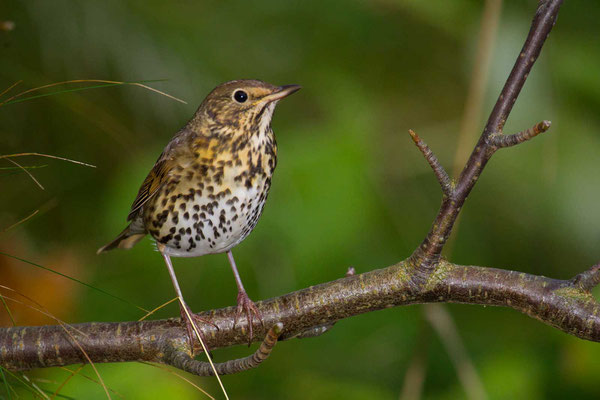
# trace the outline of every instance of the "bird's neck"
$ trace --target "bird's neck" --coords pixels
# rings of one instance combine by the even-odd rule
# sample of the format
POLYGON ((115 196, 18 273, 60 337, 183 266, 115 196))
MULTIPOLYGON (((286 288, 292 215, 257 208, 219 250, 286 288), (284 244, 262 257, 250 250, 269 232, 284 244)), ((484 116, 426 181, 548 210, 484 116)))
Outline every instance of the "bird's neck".
POLYGON ((265 114, 251 121, 242 121, 238 124, 223 124, 205 117, 201 124, 188 125, 187 130, 190 134, 193 152, 202 158, 216 159, 229 158, 228 153, 243 153, 251 159, 257 159, 259 155, 265 154, 276 158, 277 146, 270 122, 273 111, 272 107, 265 107, 265 114))

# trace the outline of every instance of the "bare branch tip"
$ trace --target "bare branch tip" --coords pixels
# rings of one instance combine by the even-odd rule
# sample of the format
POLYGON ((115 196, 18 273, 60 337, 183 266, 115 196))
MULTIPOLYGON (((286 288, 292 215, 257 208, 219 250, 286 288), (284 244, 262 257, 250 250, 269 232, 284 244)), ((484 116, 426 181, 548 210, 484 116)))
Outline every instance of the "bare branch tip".
POLYGON ((498 134, 494 135, 490 138, 491 144, 499 148, 510 147, 517 145, 529 140, 542 133, 547 131, 551 125, 551 121, 545 120, 538 123, 532 127, 526 130, 519 132, 515 134, 507 135, 498 134))
POLYGON ((417 133, 415 132, 411 129, 408 130, 408 131, 411 137, 415 143, 419 143, 421 140, 417 133))
POLYGON ((269 334, 270 334, 277 337, 280 335, 283 330, 284 325, 280 322, 278 322, 269 329, 269 334))
POLYGON ((451 180, 449 176, 433 152, 425 142, 421 140, 417 133, 410 129, 409 128, 409 133, 414 142, 423 155, 426 160, 434 172, 439 183, 445 196, 450 196, 452 193, 452 184, 451 180))
POLYGON ((588 291, 592 289, 600 283, 600 262, 586 271, 577 275, 571 280, 572 284, 577 286, 586 291, 588 291))

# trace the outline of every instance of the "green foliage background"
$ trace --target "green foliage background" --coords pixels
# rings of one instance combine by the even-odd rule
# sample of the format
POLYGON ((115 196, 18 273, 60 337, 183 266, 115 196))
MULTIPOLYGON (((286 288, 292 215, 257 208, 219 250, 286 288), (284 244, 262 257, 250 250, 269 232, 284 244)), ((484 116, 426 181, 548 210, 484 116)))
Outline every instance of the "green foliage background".
MULTIPOLYGON (((25 174, 0 175, 0 230, 40 208, 37 216, 0 236, 0 249, 78 278, 150 310, 175 296, 165 268, 147 239, 131 250, 96 256, 94 251, 124 228, 127 212, 140 184, 168 139, 187 121, 206 94, 220 82, 240 78, 256 78, 279 84, 300 83, 305 89, 279 104, 273 124, 281 153, 267 207, 254 233, 234 251, 250 296, 257 301, 342 276, 350 265, 360 272, 387 266, 408 256, 425 236, 441 199, 436 181, 406 132, 415 128, 451 171, 471 71, 483 2, 470 0, 268 1, 7 1, 0 2, 0 20, 14 20, 15 30, 0 33, 0 91, 18 80, 24 81, 15 91, 63 80, 92 78, 125 81, 168 79, 151 85, 188 101, 187 106, 139 88, 122 86, 63 94, 0 107, 0 154, 34 151, 77 159, 97 165, 94 170, 53 160, 19 159, 24 165, 50 165, 33 173, 47 188, 41 192, 25 174), (46 256, 64 252, 78 260, 69 272, 46 256)), ((551 131, 522 146, 496 154, 466 204, 448 256, 457 263, 491 266, 567 279, 600 260, 600 93, 599 2, 567 1, 507 125, 507 133, 524 129, 543 119, 553 120, 551 131)), ((422 316, 422 306, 391 309, 343 320, 323 337, 283 342, 261 368, 222 379, 233 399, 398 399, 407 370, 415 354, 421 351, 427 359, 424 399, 454 399, 466 397, 447 351, 422 316)), ((571 337, 512 310, 450 304, 449 308, 490 399, 599 398, 600 345, 571 337)), ((174 260, 187 302, 197 311, 235 304, 235 285, 225 255, 174 260)), ((131 399, 202 398, 194 388, 167 372, 144 364, 97 365, 106 384, 131 399)), ((480 128, 494 102, 527 33, 537 0, 504 2, 480 128)), ((143 316, 136 308, 77 285, 64 292, 51 285, 41 288, 33 285, 19 290, 34 299, 65 298, 72 310, 49 309, 68 322, 132 320, 143 316)), ((76 376, 60 393, 79 399, 105 398, 100 386, 76 376)), ((53 391, 69 374, 62 369, 30 372, 29 377, 51 380, 37 383, 53 391)), ((247 354, 249 348, 215 351, 216 361, 247 354)), ((219 397, 215 379, 188 377, 219 397)), ((33 277, 34 267, 20 262, 10 273, 33 277)), ((179 315, 176 304, 158 311, 156 319, 179 315)), ((17 324, 30 324, 15 307, 17 324)))

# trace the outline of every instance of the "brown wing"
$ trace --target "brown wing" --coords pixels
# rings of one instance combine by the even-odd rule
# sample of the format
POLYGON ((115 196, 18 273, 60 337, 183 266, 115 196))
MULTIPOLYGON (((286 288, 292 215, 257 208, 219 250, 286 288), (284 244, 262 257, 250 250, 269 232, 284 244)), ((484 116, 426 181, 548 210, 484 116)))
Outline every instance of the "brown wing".
POLYGON ((191 145, 196 135, 194 131, 184 128, 173 137, 160 156, 141 186, 132 206, 127 221, 133 220, 144 204, 156 194, 159 190, 167 181, 172 170, 178 166, 184 168, 192 162, 195 157, 191 145))
POLYGON ((127 219, 129 221, 135 218, 136 215, 140 209, 150 198, 156 194, 166 181, 167 174, 170 172, 174 163, 168 159, 164 159, 162 154, 161 156, 142 184, 134 201, 127 219))

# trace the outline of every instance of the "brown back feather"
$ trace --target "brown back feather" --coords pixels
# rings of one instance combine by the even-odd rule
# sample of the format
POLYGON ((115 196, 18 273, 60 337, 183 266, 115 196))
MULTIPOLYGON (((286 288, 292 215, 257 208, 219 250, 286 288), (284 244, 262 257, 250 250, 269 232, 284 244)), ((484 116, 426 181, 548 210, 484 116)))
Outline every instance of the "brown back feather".
POLYGON ((193 132, 184 128, 174 136, 159 157, 156 163, 143 182, 133 203, 127 219, 129 221, 133 220, 147 201, 152 198, 167 181, 169 175, 177 165, 184 165, 190 162, 193 158, 192 150, 190 146, 190 142, 193 136, 193 132))

